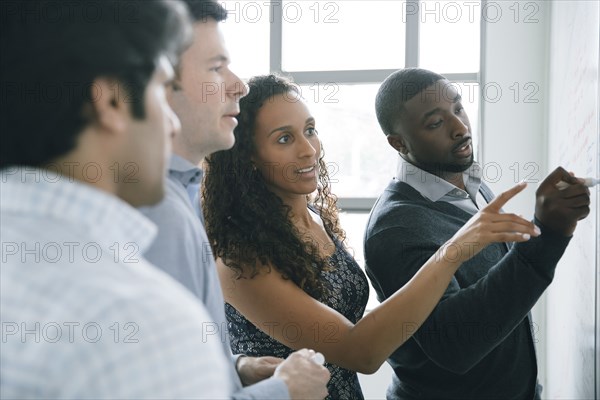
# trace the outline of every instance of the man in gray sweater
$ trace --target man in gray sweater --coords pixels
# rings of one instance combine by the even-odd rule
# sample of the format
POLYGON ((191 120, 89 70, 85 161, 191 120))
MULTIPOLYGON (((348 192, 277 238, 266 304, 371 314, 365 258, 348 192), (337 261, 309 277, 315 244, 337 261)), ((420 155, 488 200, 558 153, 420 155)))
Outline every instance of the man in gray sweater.
MULTIPOLYGON (((388 390, 388 399, 446 398, 451 399, 540 399, 541 388, 537 383, 537 366, 529 312, 553 279, 555 268, 567 245, 578 221, 589 214, 589 189, 559 166, 541 183, 536 193, 535 222, 542 232, 540 236, 512 246, 501 243, 490 245, 461 266, 432 314, 408 342, 394 352, 388 360, 396 373, 388 390), (555 185, 562 180, 571 185, 560 191, 555 185)), ((380 87, 376 101, 377 117, 390 145, 399 152, 400 160, 396 176, 378 199, 371 213, 365 235, 366 270, 381 302, 404 285, 436 250, 457 232, 476 212, 493 198, 491 191, 481 180, 480 168, 474 161, 469 120, 461 104, 460 96, 444 77, 429 71, 415 68, 396 71, 380 87)), ((415 329, 407 323, 406 330, 415 329)))

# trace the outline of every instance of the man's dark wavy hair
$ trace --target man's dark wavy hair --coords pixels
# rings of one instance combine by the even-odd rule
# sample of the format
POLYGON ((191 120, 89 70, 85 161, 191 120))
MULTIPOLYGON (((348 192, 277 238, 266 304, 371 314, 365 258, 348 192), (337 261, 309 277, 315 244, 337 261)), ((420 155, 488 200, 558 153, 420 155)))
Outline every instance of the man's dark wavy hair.
MULTIPOLYGON (((290 207, 285 205, 279 197, 269 190, 260 172, 254 169, 251 160, 255 147, 253 138, 257 114, 263 104, 279 94, 291 100, 300 93, 298 88, 287 79, 273 75, 253 77, 249 82, 249 93, 240 102, 239 123, 234 132, 236 141, 232 149, 218 152, 207 158, 206 173, 202 189, 204 213, 207 233, 215 256, 220 257, 226 265, 238 273, 238 278, 253 278, 263 268, 270 265, 313 297, 318 298, 326 293, 319 272, 331 269, 327 260, 321 257, 317 244, 302 236, 290 220, 290 207)), ((309 204, 315 208, 322 218, 326 232, 340 242, 345 241, 345 232, 340 228, 336 203, 337 198, 330 192, 330 182, 322 151, 319 163, 318 188, 313 200, 308 196, 309 204)))
POLYGON ((175 66, 181 53, 192 40, 191 22, 185 6, 178 1, 162 0, 141 1, 137 0, 23 1, 4 1, 0 2, 0 49, 0 129, 2 133, 2 144, 0 148, 0 168, 12 165, 32 166, 39 167, 69 153, 76 147, 78 137, 85 127, 92 122, 93 116, 84 116, 84 109, 98 94, 90 84, 99 77, 115 79, 120 85, 114 89, 119 96, 125 96, 131 103, 133 117, 144 119, 144 95, 145 89, 155 70, 160 56, 166 55, 175 66))

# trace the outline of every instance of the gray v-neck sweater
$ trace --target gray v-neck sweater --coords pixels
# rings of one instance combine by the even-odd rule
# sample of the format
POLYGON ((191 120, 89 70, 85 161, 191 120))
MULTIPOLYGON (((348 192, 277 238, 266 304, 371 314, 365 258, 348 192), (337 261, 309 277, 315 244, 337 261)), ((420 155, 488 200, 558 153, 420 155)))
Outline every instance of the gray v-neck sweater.
MULTIPOLYGON (((536 395, 537 367, 532 334, 536 327, 530 325, 529 312, 553 278, 556 265, 570 240, 549 230, 536 221, 543 234, 526 242, 516 244, 511 248, 503 243, 492 243, 459 268, 438 305, 414 336, 392 354, 388 360, 395 372, 394 380, 388 391, 388 398, 395 399, 451 398, 470 399, 500 398, 505 399, 533 399, 536 395)), ((371 213, 365 234, 365 252, 366 270, 381 302, 404 285, 432 255, 464 225, 472 215, 449 203, 430 201, 409 185, 394 179, 377 201, 371 213)), ((490 201, 493 193, 482 183, 481 193, 490 201)), ((415 331, 414 325, 408 323, 405 329, 415 331)))

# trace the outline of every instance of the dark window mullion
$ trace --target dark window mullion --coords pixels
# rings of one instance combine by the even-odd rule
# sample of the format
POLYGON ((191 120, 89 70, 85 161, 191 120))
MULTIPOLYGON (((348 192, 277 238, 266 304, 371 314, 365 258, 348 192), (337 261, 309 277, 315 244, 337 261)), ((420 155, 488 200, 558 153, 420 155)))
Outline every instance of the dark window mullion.
POLYGON ((270 64, 270 69, 271 73, 281 73, 282 69, 282 27, 283 23, 282 8, 282 2, 278 0, 279 1, 271 1, 270 7, 270 64))

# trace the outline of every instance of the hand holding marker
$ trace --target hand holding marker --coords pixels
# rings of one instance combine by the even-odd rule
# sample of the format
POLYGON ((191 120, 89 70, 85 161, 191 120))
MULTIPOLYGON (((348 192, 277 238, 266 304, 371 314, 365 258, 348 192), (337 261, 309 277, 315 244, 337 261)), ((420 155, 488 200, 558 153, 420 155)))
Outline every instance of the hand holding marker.
MULTIPOLYGON (((593 187, 599 184, 600 184, 600 179, 592 178, 583 178, 583 184, 588 187, 593 187)), ((570 186, 570 184, 566 182, 562 181, 561 181, 556 184, 556 187, 560 190, 566 189, 566 188, 570 186)))

